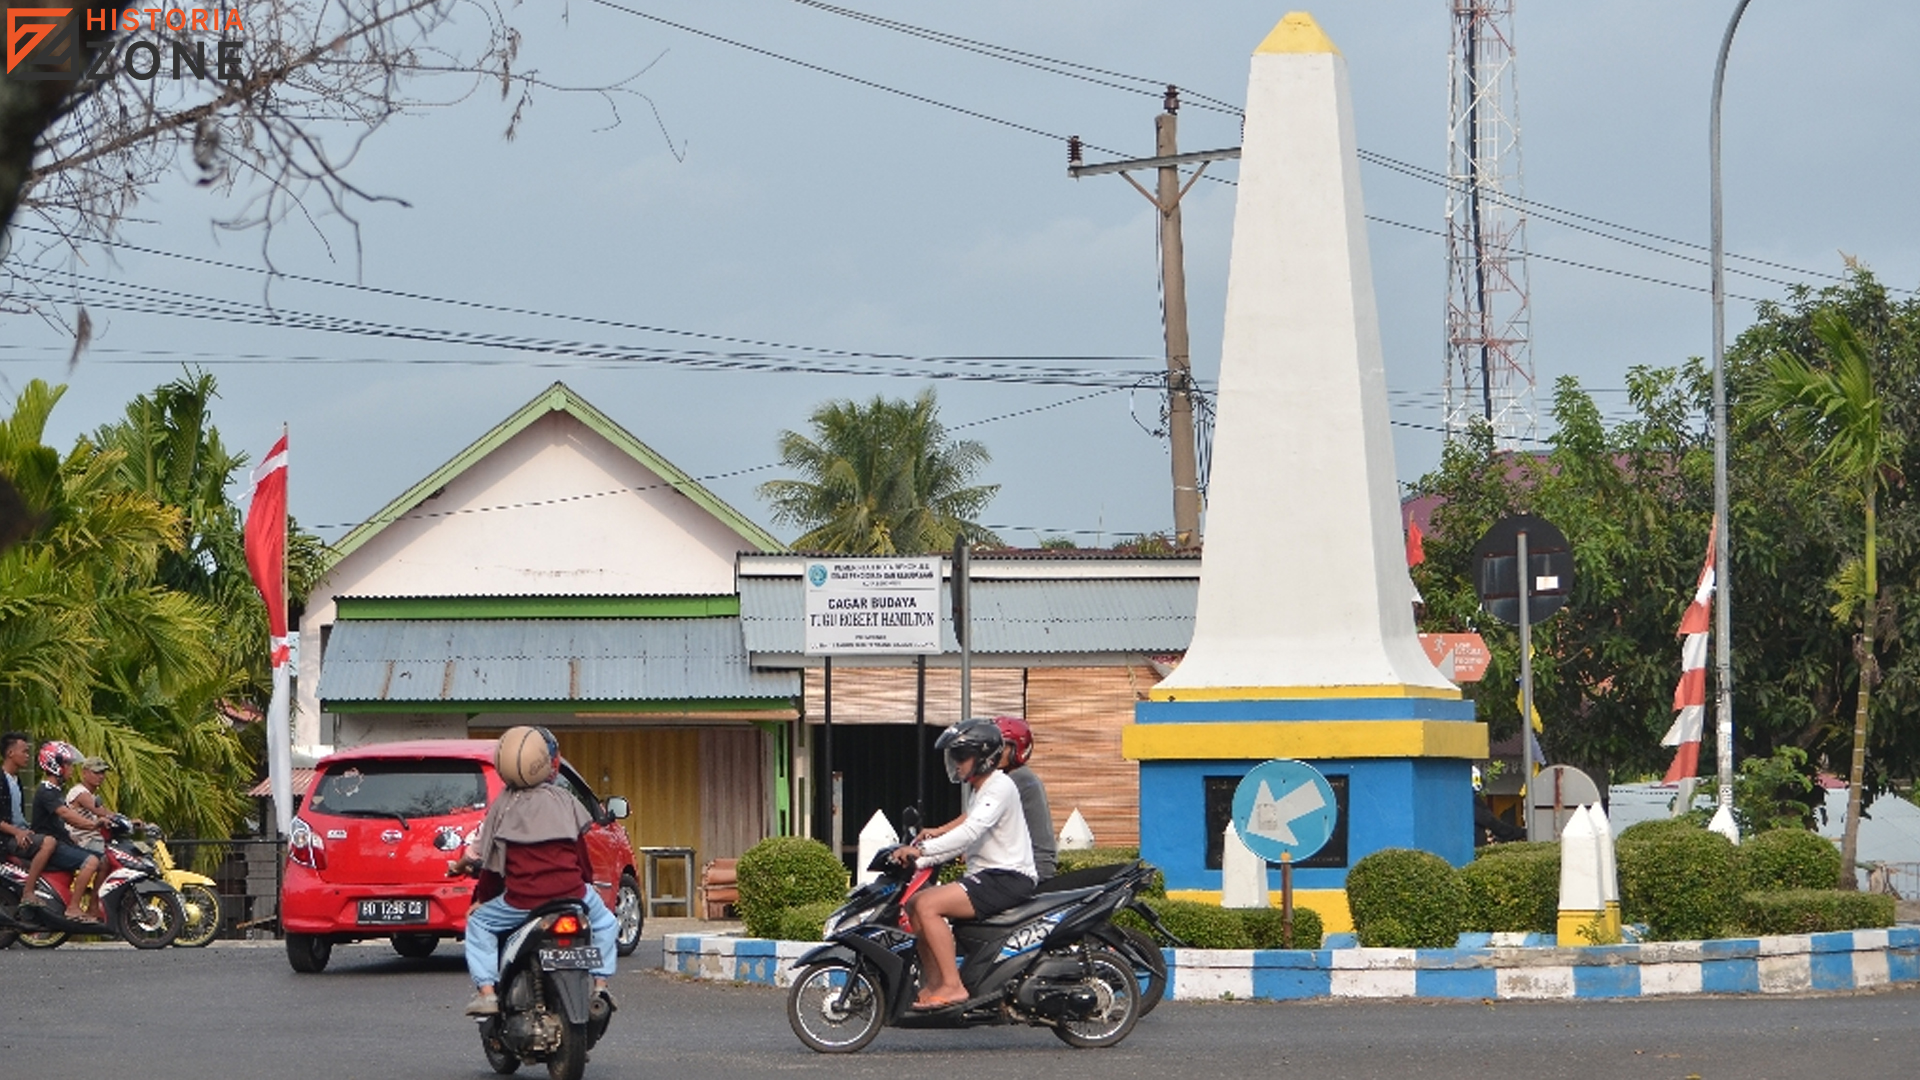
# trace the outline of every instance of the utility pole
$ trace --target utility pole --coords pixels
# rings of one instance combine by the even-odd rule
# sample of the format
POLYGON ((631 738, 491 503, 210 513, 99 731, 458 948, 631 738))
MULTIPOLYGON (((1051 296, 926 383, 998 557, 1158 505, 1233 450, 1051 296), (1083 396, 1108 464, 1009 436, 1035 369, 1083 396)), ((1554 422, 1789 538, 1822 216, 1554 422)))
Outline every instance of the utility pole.
POLYGON ((1116 171, 1156 207, 1158 214, 1167 370, 1175 532, 1176 546, 1187 551, 1199 547, 1201 539, 1199 524, 1201 505, 1194 423, 1181 213, 1180 202, 1212 160, 1238 159, 1239 148, 1180 155, 1177 145, 1178 90, 1169 84, 1163 101, 1164 111, 1155 117, 1156 157, 1090 165, 1083 164, 1079 137, 1069 139, 1069 175, 1074 178, 1116 171), (1151 192, 1129 174, 1129 169, 1157 169, 1157 191, 1151 192), (1183 186, 1180 181, 1179 170, 1182 165, 1199 166, 1183 186))

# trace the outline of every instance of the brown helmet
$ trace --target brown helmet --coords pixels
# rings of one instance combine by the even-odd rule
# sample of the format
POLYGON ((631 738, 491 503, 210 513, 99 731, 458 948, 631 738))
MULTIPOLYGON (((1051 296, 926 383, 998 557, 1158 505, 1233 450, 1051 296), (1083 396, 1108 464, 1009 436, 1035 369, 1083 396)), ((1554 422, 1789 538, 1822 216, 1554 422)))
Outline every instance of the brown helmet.
POLYGON ((506 731, 500 736, 495 749, 495 766, 503 781, 511 788, 532 788, 549 781, 557 772, 559 757, 557 739, 542 726, 517 726, 506 731))

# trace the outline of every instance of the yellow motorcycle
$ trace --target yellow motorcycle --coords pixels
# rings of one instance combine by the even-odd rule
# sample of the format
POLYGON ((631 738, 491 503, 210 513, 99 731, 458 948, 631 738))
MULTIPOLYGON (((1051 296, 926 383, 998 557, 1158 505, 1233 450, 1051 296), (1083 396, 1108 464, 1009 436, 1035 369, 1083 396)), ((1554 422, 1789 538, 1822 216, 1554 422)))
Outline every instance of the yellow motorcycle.
POLYGON ((185 918, 180 932, 173 944, 177 947, 191 948, 204 947, 216 937, 222 925, 221 903, 214 879, 192 871, 178 868, 164 840, 156 837, 151 842, 151 855, 163 879, 177 891, 185 918))

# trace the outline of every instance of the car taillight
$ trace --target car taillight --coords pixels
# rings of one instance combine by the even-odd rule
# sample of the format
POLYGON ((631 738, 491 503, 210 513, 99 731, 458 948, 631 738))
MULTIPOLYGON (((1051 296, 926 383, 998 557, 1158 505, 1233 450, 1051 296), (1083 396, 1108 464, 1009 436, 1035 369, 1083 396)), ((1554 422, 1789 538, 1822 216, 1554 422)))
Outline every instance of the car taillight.
POLYGON ((294 863, 317 870, 324 870, 328 867, 324 841, 304 820, 296 816, 292 820, 289 830, 288 843, 289 858, 294 863))
POLYGON ((581 928, 577 916, 566 914, 558 917, 552 928, 552 932, 558 935, 570 935, 577 934, 581 928))

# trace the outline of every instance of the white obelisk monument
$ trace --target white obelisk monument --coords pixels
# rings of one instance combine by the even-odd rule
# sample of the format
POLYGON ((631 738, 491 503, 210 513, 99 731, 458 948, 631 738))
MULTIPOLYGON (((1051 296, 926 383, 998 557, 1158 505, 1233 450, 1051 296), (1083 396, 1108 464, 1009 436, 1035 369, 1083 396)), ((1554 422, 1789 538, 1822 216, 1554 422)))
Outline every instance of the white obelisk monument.
POLYGON ((1367 852, 1389 846, 1427 847, 1458 863, 1471 857, 1470 759, 1486 756, 1486 729, 1422 652, 1414 625, 1346 66, 1343 57, 1309 14, 1288 14, 1254 52, 1249 77, 1196 628, 1187 656, 1138 708, 1124 746, 1141 763, 1142 855, 1166 871, 1169 888, 1200 899, 1219 895, 1221 871, 1206 858, 1218 801, 1255 762, 1277 757, 1309 760, 1329 777, 1344 806, 1334 841, 1295 875, 1305 903, 1320 908, 1330 930, 1345 924, 1344 868, 1367 852))

